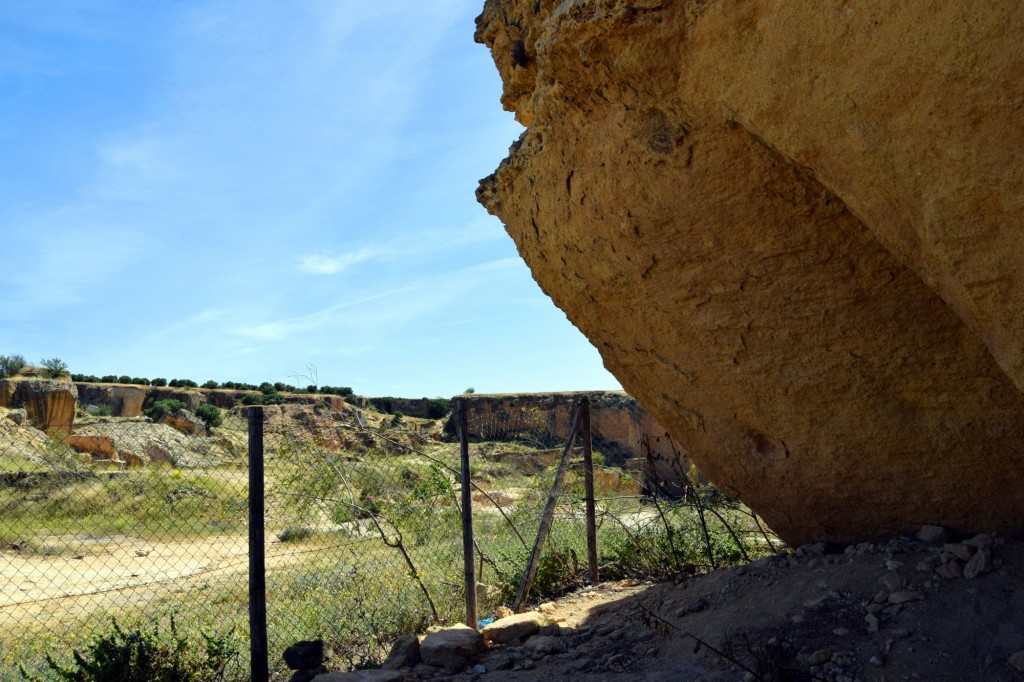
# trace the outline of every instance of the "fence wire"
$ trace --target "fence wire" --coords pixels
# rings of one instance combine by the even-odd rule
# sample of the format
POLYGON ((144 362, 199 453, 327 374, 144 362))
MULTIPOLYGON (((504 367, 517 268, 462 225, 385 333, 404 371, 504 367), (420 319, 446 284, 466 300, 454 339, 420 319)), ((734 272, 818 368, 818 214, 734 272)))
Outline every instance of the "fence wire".
MULTIPOLYGON (((781 543, 748 508, 721 493, 692 468, 685 453, 634 399, 620 393, 589 394, 593 465, 598 579, 654 578, 684 571, 695 572, 742 561, 780 549, 781 543)), ((475 397, 467 406, 475 484, 483 490, 474 495, 474 519, 482 568, 490 567, 499 590, 490 596, 507 603, 520 587, 525 567, 569 432, 572 412, 582 396, 556 393, 542 398, 514 396, 475 397)), ((569 467, 557 499, 549 537, 544 546, 528 598, 533 602, 558 596, 590 582, 587 548, 585 474, 580 441, 570 454, 569 467)), ((485 569, 480 576, 487 585, 485 569)))
MULTIPOLYGON (((213 416, 197 391, 193 402, 145 417, 113 417, 103 405, 82 404, 71 428, 44 431, 34 426, 25 409, 0 409, 0 682, 23 679, 18 666, 42 680, 55 677, 45 655, 64 665, 99 637, 138 628, 163 641, 184 642, 194 661, 228 680, 249 680, 248 409, 242 405, 213 416)), ((297 640, 324 639, 332 653, 331 669, 373 666, 398 635, 465 620, 459 435, 452 417, 430 420, 314 399, 264 407, 265 542, 267 635, 272 679, 287 679, 282 651, 297 640)), ((680 447, 629 396, 614 393, 589 395, 593 442, 598 562, 601 580, 650 577, 733 562, 777 548, 777 541, 751 512, 698 479, 680 447)), ((472 478, 473 542, 478 612, 483 619, 514 603, 581 395, 557 394, 546 396, 472 396, 465 400, 472 478)), ((536 604, 588 582, 584 477, 579 447, 574 450, 528 600, 536 604)))

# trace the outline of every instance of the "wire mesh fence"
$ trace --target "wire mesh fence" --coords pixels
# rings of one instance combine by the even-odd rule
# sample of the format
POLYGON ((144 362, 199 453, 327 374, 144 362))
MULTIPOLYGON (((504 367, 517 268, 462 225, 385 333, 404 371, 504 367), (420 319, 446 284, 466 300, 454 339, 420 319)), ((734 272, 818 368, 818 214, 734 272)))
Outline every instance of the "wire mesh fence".
MULTIPOLYGON (((593 501, 598 579, 653 578, 683 571, 695 572, 742 561, 780 549, 781 543, 748 508, 721 493, 694 470, 683 451, 632 398, 615 392, 589 395, 589 435, 592 442, 593 501)), ((580 396, 571 394, 545 396, 544 400, 508 396, 480 397, 469 402, 468 432, 473 442, 474 512, 483 584, 489 584, 487 568, 499 588, 492 597, 510 604, 521 590, 524 572, 565 449, 580 396)), ((550 528, 527 599, 533 602, 562 595, 591 581, 588 562, 586 473, 582 454, 584 433, 569 454, 561 488, 556 490, 550 528)))
MULTIPOLYGON (((599 579, 643 578, 738 561, 777 542, 750 511, 696 480, 682 451, 632 399, 622 394, 587 395, 595 493, 587 496, 581 438, 569 440, 581 395, 537 396, 475 396, 455 401, 465 411, 465 430, 456 419, 418 419, 314 400, 262 407, 261 476, 260 602, 266 613, 266 640, 271 679, 287 679, 282 650, 298 640, 322 639, 329 644, 334 669, 370 666, 382 660, 396 636, 466 619, 468 583, 481 619, 515 604, 517 595, 535 604, 592 580, 588 565, 587 498, 592 497, 599 579), (548 507, 550 526, 529 590, 523 590, 527 565, 548 507), (463 498, 472 506, 471 582, 465 572, 463 498), (472 475, 468 497, 461 496, 460 447, 467 447, 472 475), (562 462, 563 486, 551 495, 562 462)), ((23 679, 18 667, 43 680, 53 676, 46 653, 58 664, 71 665, 70 653, 114 632, 139 629, 164 642, 182 642, 192 665, 210 672, 212 679, 250 679, 250 619, 253 579, 250 530, 250 408, 236 407, 205 423, 188 410, 131 418, 97 415, 86 405, 68 430, 39 431, 21 410, 0 411, 0 680, 23 679)))
POLYGON ((169 423, 156 423, 146 418, 120 419, 82 415, 70 433, 33 428, 24 411, 14 410, 0 421, 0 653, 0 680, 21 679, 19 664, 32 676, 53 673, 45 664, 45 654, 52 651, 58 660, 72 648, 84 648, 94 635, 112 631, 115 622, 126 628, 138 625, 170 632, 187 623, 179 634, 198 651, 204 651, 203 631, 214 633, 225 643, 223 666, 242 674, 243 660, 229 651, 243 648, 246 617, 245 590, 248 549, 245 536, 247 513, 245 425, 233 414, 212 430, 189 413, 170 416, 169 423))

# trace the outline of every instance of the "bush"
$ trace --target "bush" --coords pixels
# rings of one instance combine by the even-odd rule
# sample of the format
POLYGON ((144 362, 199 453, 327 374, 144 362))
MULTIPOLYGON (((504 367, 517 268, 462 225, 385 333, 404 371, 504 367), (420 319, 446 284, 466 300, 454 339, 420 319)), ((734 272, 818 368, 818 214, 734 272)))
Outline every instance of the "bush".
POLYGON ((127 375, 122 375, 117 378, 117 383, 122 384, 133 384, 133 378, 127 375))
POLYGON ((4 356, 0 356, 0 378, 9 376, 13 376, 19 373, 27 364, 24 357, 19 355, 4 356))
POLYGON ((151 381, 151 385, 157 387, 166 387, 168 383, 166 378, 155 378, 151 381))
POLYGON ((440 397, 429 400, 428 417, 432 419, 438 419, 445 416, 451 411, 450 400, 440 397))
POLYGON ((146 417, 157 423, 161 422, 166 416, 186 407, 184 402, 174 399, 165 399, 154 403, 151 407, 147 408, 143 411, 146 417))
POLYGON ((104 375, 101 379, 101 383, 117 383, 117 376, 113 375, 104 375))
POLYGON ((55 357, 54 358, 44 359, 41 362, 42 370, 45 377, 55 379, 68 374, 67 369, 67 364, 59 358, 55 357))
POLYGON ((89 406, 94 409, 86 410, 94 416, 107 417, 112 416, 112 407, 110 404, 103 403, 93 406, 89 406))
POLYGON ((219 386, 218 382, 212 380, 208 380, 201 385, 202 388, 207 389, 217 389, 219 386))
MULTIPOLYGON (((171 618, 169 636, 161 634, 156 624, 149 630, 138 629, 127 632, 113 619, 111 631, 93 640, 84 653, 77 650, 73 652, 73 663, 65 667, 60 664, 48 653, 46 657, 48 667, 58 678, 67 682, 205 682, 222 679, 226 668, 239 653, 229 641, 230 635, 220 636, 202 633, 205 643, 203 655, 199 654, 186 635, 179 634, 173 618, 171 618)), ((32 676, 21 666, 20 673, 28 679, 41 682, 42 678, 32 676)))
POLYGON ((223 422, 223 416, 221 410, 215 405, 209 403, 205 403, 196 408, 195 415, 206 423, 207 427, 215 427, 220 426, 223 422))

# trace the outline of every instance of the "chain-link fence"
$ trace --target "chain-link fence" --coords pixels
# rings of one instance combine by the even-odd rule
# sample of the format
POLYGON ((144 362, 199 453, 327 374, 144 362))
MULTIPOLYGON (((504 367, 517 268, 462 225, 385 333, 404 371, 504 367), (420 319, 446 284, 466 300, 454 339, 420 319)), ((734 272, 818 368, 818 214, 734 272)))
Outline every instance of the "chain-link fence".
POLYGON ((206 651, 202 631, 219 638, 226 666, 241 677, 247 662, 230 652, 244 650, 246 634, 247 506, 245 422, 233 413, 212 429, 188 412, 167 415, 167 424, 141 417, 121 419, 82 413, 71 430, 37 430, 23 409, 9 411, 0 421, 0 680, 22 679, 17 666, 22 665, 30 675, 50 675, 44 656, 52 652, 56 661, 70 666, 69 650, 86 647, 93 636, 114 631, 114 623, 129 629, 139 626, 177 636, 200 653, 206 651))
POLYGON ((250 614, 266 612, 265 646, 272 679, 286 679, 282 650, 298 640, 325 639, 333 653, 331 669, 374 665, 400 633, 421 632, 430 624, 464 621, 473 600, 480 618, 494 617, 499 607, 553 597, 589 581, 587 500, 593 500, 591 543, 600 580, 649 577, 736 561, 777 542, 748 510, 695 479, 684 454, 630 397, 612 395, 474 396, 454 400, 465 420, 415 418, 313 399, 252 409, 149 411, 149 417, 111 417, 86 404, 70 428, 45 432, 33 426, 25 410, 0 411, 0 680, 23 679, 17 668, 45 680, 53 676, 52 664, 73 665, 70 650, 88 651, 102 637, 117 648, 137 631, 217 679, 251 679, 250 645, 265 638, 258 627, 250 633, 250 614), (461 452, 466 451, 471 469, 472 548, 467 576, 463 539, 461 452), (582 457, 588 436, 593 445, 593 494, 588 496, 582 457), (533 550, 544 523, 551 529, 541 549, 533 550), (528 590, 524 582, 530 556, 536 557, 528 590))
POLYGON ((743 561, 781 548, 781 543, 748 508, 718 491, 692 468, 685 453, 635 400, 622 393, 552 394, 541 396, 479 396, 467 400, 467 420, 473 463, 473 511, 483 593, 490 600, 479 609, 487 614, 498 602, 516 606, 516 599, 533 602, 554 597, 591 582, 595 568, 599 580, 658 577, 685 571, 694 572, 743 561), (546 509, 551 515, 543 551, 534 551, 546 509), (537 553, 535 572, 525 594, 523 583, 530 554, 537 553), (587 439, 591 443, 592 482, 589 496, 584 454, 587 439), (588 548, 588 497, 593 500, 591 516, 593 550, 588 548), (569 444, 577 411, 581 412, 577 437, 569 444), (560 466, 564 468, 560 485, 554 485, 560 466))

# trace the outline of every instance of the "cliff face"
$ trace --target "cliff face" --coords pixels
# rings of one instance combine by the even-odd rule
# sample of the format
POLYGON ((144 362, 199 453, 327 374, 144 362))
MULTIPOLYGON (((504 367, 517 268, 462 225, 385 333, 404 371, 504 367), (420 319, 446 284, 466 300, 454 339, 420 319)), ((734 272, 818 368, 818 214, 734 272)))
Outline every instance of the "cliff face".
POLYGON ((528 128, 495 174, 482 182, 478 197, 504 223, 541 286, 598 348, 607 366, 687 450, 703 473, 753 506, 787 541, 859 540, 937 523, 961 530, 1024 531, 1024 432, 1024 172, 1018 150, 1024 138, 1024 10, 1012 4, 843 2, 668 3, 657 0, 489 0, 478 22, 477 39, 489 46, 505 83, 503 102, 528 128))
MULTIPOLYGON (((181 389, 177 388, 83 383, 76 383, 79 399, 85 405, 106 405, 110 407, 112 416, 131 418, 141 416, 145 407, 157 401, 172 399, 182 401, 188 410, 193 412, 201 405, 208 402, 222 409, 230 409, 240 402, 246 395, 263 395, 257 391, 240 391, 221 389, 181 389)), ((285 397, 286 402, 304 404, 327 403, 333 410, 345 410, 346 404, 342 398, 332 395, 301 395, 289 394, 285 397)))
POLYGON ((33 426, 44 431, 70 434, 73 428, 78 395, 74 384, 56 380, 7 380, 0 380, 0 407, 25 409, 33 426))
MULTIPOLYGON (((468 431, 471 439, 494 440, 513 438, 522 432, 545 442, 552 439, 562 446, 569 435, 573 409, 581 397, 589 396, 591 404, 591 427, 594 450, 601 453, 606 463, 645 471, 648 446, 659 481, 681 485, 685 474, 689 472, 690 462, 686 452, 670 437, 665 429, 633 398, 623 392, 601 392, 597 393, 551 393, 492 395, 476 394, 459 396, 466 401, 468 431)), ((450 418, 444 430, 451 435, 457 431, 450 418)))

